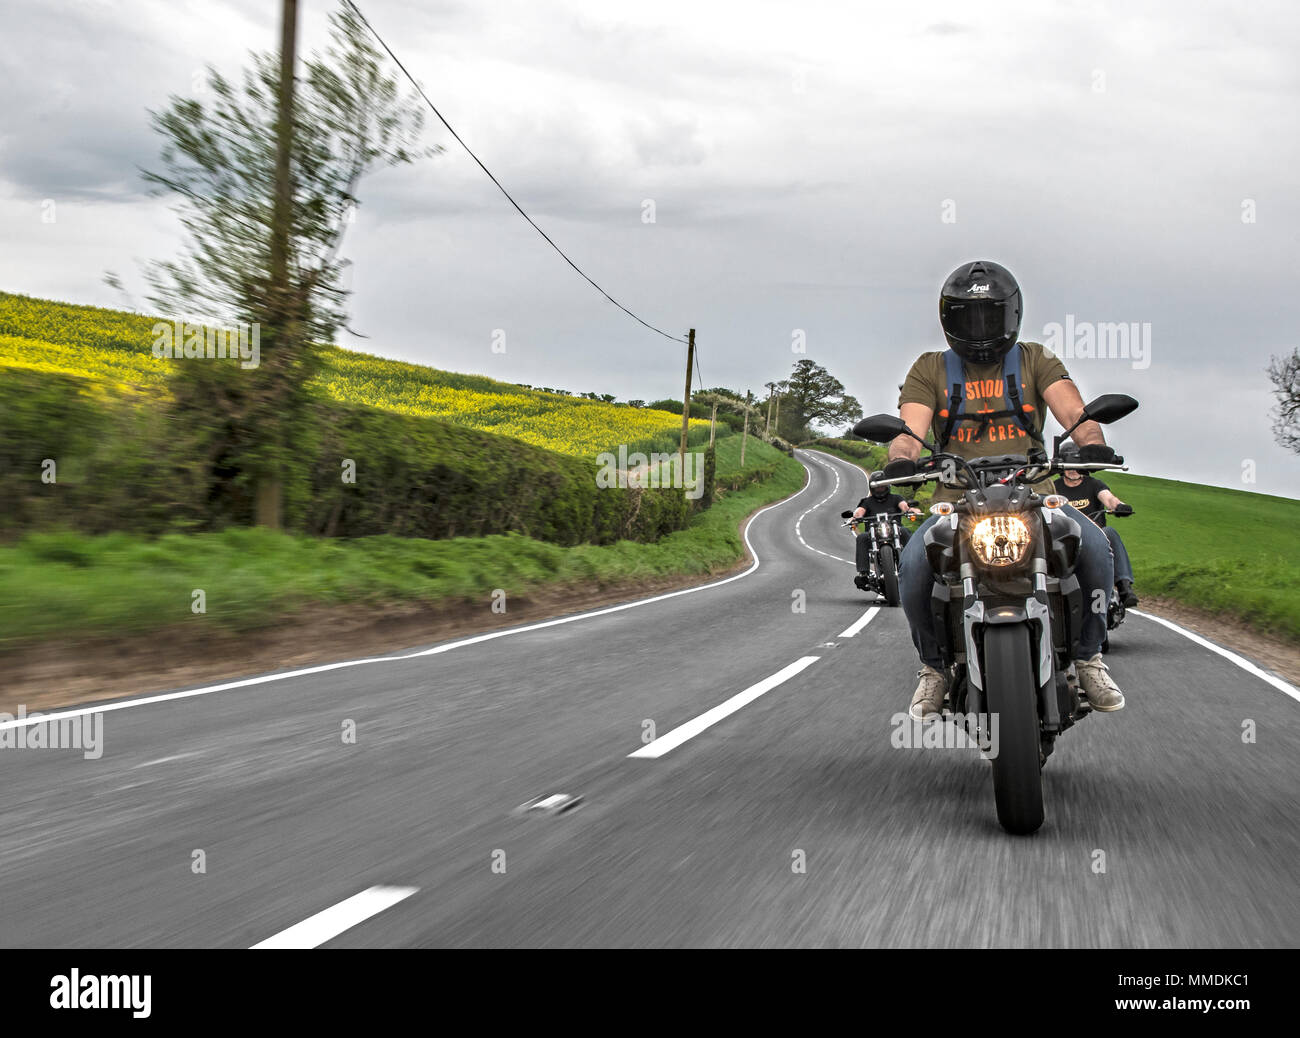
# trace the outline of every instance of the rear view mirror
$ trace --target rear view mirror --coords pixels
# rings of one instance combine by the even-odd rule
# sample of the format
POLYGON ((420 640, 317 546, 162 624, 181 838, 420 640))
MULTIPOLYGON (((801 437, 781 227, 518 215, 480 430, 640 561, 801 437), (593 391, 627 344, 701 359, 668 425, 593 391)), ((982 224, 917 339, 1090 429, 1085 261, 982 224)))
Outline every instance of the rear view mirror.
POLYGON ((1124 418, 1138 408, 1139 404, 1137 400, 1129 396, 1121 394, 1106 394, 1095 399, 1086 405, 1084 413, 1085 420, 1090 420, 1102 424, 1109 424, 1124 418))
POLYGON ((899 417, 887 414, 879 414, 862 419, 854 425, 853 430, 854 434, 861 438, 875 442, 884 443, 890 442, 900 435, 910 431, 899 417))
POLYGON ((842 511, 841 514, 841 518, 846 519, 851 518, 854 512, 851 511, 842 511))

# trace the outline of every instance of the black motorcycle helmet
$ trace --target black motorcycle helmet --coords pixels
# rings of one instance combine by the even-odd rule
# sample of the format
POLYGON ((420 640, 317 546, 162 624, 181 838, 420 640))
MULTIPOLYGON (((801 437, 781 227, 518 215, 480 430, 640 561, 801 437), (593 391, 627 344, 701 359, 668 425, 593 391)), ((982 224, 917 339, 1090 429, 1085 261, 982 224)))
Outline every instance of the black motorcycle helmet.
POLYGON ((1023 313, 1022 296, 1016 279, 1006 268, 994 262, 981 260, 963 265, 949 275, 941 291, 939 305, 940 322, 949 346, 964 360, 973 364, 990 364, 1002 359, 1017 342, 1023 313))
POLYGON ((886 478, 882 470, 877 470, 870 473, 871 491, 871 496, 878 501, 883 501, 889 496, 890 490, 889 486, 877 486, 875 481, 886 478))
POLYGON ((1058 452, 1058 457, 1063 464, 1068 468, 1071 464, 1078 464, 1081 460, 1081 454, 1080 447, 1071 440, 1064 440, 1061 445, 1058 452))

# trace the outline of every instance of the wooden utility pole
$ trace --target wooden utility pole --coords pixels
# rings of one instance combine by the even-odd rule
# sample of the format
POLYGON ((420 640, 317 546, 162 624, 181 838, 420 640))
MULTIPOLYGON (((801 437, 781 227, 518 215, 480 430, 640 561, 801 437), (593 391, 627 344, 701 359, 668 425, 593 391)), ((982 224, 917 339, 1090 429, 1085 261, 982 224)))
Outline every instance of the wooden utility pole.
POLYGON ((747 440, 752 394, 748 389, 746 395, 743 430, 742 437, 742 448, 740 456, 740 465, 743 470, 747 440))
MULTIPOLYGON (((296 308, 289 282, 289 247, 292 212, 291 154, 293 137, 294 75, 296 55, 297 0, 283 0, 276 138, 275 178, 269 251, 268 309, 272 328, 272 348, 280 355, 271 359, 272 370, 279 368, 278 377, 288 378, 292 351, 297 333, 295 325, 296 308)), ((278 529, 282 526, 281 508, 283 491, 281 473, 274 469, 259 475, 257 482, 255 507, 257 524, 278 529)))
POLYGON ((775 415, 773 420, 773 424, 775 428, 775 435, 779 436, 779 418, 780 394, 778 393, 775 397, 775 415))
POLYGON ((680 454, 684 463, 687 444, 691 404, 691 387, 695 345, 695 330, 691 328, 688 334, 688 347, 686 369, 685 390, 683 404, 683 414, 680 449, 680 454))
POLYGON ((715 396, 712 404, 712 408, 710 430, 710 440, 709 444, 711 448, 715 445, 716 418, 718 407, 718 402, 715 396))
POLYGON ((276 135, 275 178, 269 260, 271 291, 276 294, 275 304, 287 310, 288 268, 288 254, 292 199, 291 170, 291 151, 293 130, 294 78, 296 47, 297 0, 282 0, 282 28, 276 135))
POLYGON ((772 406, 775 387, 775 382, 766 384, 769 389, 769 397, 766 416, 765 433, 770 435, 772 416, 772 406))

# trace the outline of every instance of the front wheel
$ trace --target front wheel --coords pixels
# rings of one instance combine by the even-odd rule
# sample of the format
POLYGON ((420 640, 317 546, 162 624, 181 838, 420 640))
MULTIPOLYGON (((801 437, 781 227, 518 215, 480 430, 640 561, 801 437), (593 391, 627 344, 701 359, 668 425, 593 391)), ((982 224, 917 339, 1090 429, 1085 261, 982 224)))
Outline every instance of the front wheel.
POLYGON ((1039 718, 1029 630, 1025 624, 988 626, 984 636, 984 675, 987 709, 997 725, 998 745, 992 764, 994 792, 998 819, 1004 830, 1014 834, 1031 834, 1039 829, 1044 819, 1041 771, 1039 718))
POLYGON ((900 602, 898 571, 894 548, 890 545, 884 545, 880 550, 880 566, 882 573, 885 600, 889 606, 898 606, 900 602))

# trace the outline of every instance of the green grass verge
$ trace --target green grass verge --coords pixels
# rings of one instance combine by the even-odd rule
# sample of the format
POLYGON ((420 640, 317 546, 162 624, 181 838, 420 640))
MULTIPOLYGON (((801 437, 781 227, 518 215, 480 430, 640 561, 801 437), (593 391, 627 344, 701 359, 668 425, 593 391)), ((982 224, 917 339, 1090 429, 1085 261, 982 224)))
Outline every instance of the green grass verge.
POLYGON ((495 588, 516 596, 547 587, 581 584, 608 584, 640 578, 704 574, 739 560, 744 550, 737 526, 749 512, 796 491, 803 483, 803 466, 770 447, 750 439, 744 471, 738 468, 739 437, 734 448, 718 445, 720 481, 736 488, 722 491, 713 507, 697 514, 688 527, 651 543, 621 541, 611 545, 563 547, 513 534, 439 540, 378 536, 336 541, 244 528, 213 533, 169 534, 153 540, 121 532, 94 537, 70 532, 31 535, 0 550, 0 649, 55 637, 120 636, 193 625, 194 632, 247 630, 286 618, 310 605, 411 603, 468 600, 488 604, 495 588), (191 613, 192 591, 204 590, 206 614, 191 613))
POLYGON ((1132 557, 1139 594, 1164 596, 1195 607, 1236 616, 1259 630, 1300 642, 1300 558, 1295 549, 1295 532, 1300 526, 1300 501, 1248 492, 1142 476, 1108 473, 1101 476, 1117 495, 1136 509, 1133 517, 1109 521, 1117 527, 1132 557))

